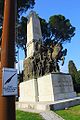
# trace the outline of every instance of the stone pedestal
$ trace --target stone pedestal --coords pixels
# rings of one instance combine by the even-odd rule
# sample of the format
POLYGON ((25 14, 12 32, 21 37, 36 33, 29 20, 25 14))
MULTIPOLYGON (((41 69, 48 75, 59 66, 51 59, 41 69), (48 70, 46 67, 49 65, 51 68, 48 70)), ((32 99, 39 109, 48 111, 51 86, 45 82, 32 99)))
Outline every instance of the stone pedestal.
POLYGON ((37 98, 38 94, 37 87, 37 83, 36 79, 34 79, 20 83, 20 94, 19 101, 22 102, 37 102, 38 100, 38 96, 37 98))
POLYGON ((39 102, 37 101, 42 102, 54 102, 60 100, 68 99, 76 97, 76 92, 74 92, 72 80, 71 75, 62 73, 51 73, 53 74, 49 74, 44 76, 37 79, 33 79, 28 81, 26 81, 20 84, 20 97, 19 101, 22 102, 37 102, 35 101, 39 102))
POLYGON ((76 97, 76 93, 74 92, 72 80, 71 75, 67 74, 65 74, 61 73, 63 74, 59 73, 61 74, 56 73, 52 73, 54 74, 51 74, 38 78, 38 85, 39 99, 40 102, 45 101, 49 102, 47 101, 53 101, 53 102, 55 101, 67 99, 76 97))

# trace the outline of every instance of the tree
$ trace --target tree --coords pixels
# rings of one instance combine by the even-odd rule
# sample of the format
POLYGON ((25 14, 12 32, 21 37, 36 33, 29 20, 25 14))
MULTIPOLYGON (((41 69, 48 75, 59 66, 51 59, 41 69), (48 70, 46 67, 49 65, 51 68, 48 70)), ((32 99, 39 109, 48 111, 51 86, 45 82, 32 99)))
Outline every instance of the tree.
MULTIPOLYGON (((58 46, 60 45, 61 46, 61 50, 60 51, 58 55, 57 53, 58 57, 57 61, 62 60, 63 60, 62 65, 64 64, 64 56, 68 55, 67 54, 67 49, 63 50, 63 46, 64 42, 70 42, 72 37, 75 35, 75 27, 72 26, 69 19, 67 19, 62 15, 53 15, 55 16, 51 16, 49 19, 49 22, 47 22, 43 19, 40 18, 41 27, 43 39, 44 40, 44 44, 49 47, 53 46, 53 47, 58 45, 58 46)), ((57 51, 57 47, 55 47, 56 49, 57 51)))
MULTIPOLYGON (((29 8, 33 8, 34 4, 35 4, 35 0, 17 0, 17 13, 20 14, 27 11, 29 8)), ((0 0, 0 16, 3 16, 4 8, 4 0, 0 0)))
POLYGON ((78 73, 75 74, 76 83, 80 85, 80 70, 76 72, 78 73))
POLYGON ((71 59, 68 64, 68 69, 70 74, 71 74, 73 82, 74 88, 74 89, 76 92, 80 92, 80 71, 78 72, 76 67, 73 61, 71 59))
POLYGON ((63 43, 71 40, 71 38, 75 35, 74 30, 75 32, 75 27, 72 26, 69 19, 67 19, 62 15, 53 15, 55 16, 51 16, 49 19, 49 25, 51 33, 51 39, 59 43, 63 43))
POLYGON ((71 74, 73 80, 74 88, 77 93, 80 92, 80 69, 78 72, 77 69, 73 61, 71 60, 70 59, 68 66, 69 73, 71 74))
POLYGON ((40 18, 41 27, 43 38, 43 39, 47 45, 47 43, 50 44, 48 43, 52 44, 54 42, 63 44, 65 42, 70 42, 72 37, 75 35, 75 27, 72 26, 69 19, 67 19, 62 15, 53 15, 55 16, 51 16, 49 19, 49 22, 47 22, 43 19, 40 18))
POLYGON ((72 77, 74 84, 76 81, 75 80, 75 76, 77 73, 77 69, 74 62, 71 60, 70 60, 68 64, 68 70, 72 77))
MULTIPOLYGON (((68 42, 68 41, 70 42, 72 37, 75 35, 75 27, 72 26, 69 19, 67 19, 62 15, 53 15, 55 16, 51 16, 48 23, 47 21, 46 23, 46 20, 39 17, 40 21, 42 34, 43 40, 45 45, 50 47, 52 44, 56 44, 58 43, 62 45, 64 42, 68 42)), ((26 46, 26 41, 28 40, 25 40, 26 32, 24 31, 26 31, 24 26, 27 24, 23 25, 22 22, 26 23, 25 19, 26 20, 28 20, 24 18, 24 20, 23 18, 19 24, 21 27, 18 27, 23 29, 25 29, 20 31, 22 32, 18 31, 20 32, 19 34, 19 38, 21 38, 19 43, 19 47, 21 47, 25 52, 25 57, 26 55, 26 47, 22 47, 25 46, 26 46)), ((64 52, 66 55, 65 51, 68 52, 65 50, 64 52)), ((59 59, 61 59, 60 57, 59 59)))
POLYGON ((33 8, 34 4, 35 4, 35 0, 17 0, 18 12, 18 13, 22 13, 27 11, 29 8, 33 8))
POLYGON ((49 39, 50 41, 50 31, 48 25, 49 27, 49 23, 47 22, 46 21, 46 20, 39 17, 41 28, 43 40, 46 41, 46 39, 49 39))
MULTIPOLYGON (((35 4, 35 0, 17 0, 17 17, 20 21, 19 17, 20 17, 22 13, 26 12, 28 9, 33 8, 34 4, 35 4)), ((0 30, 2 27, 3 20, 4 6, 4 0, 0 0, 0 30)), ((0 35, 0 37, 1 37, 1 36, 0 35)))
POLYGON ((3 7, 4 3, 3 5, 3 0, 0 0, 0 39, 1 41, 2 29, 3 17, 3 7))
POLYGON ((78 73, 75 74, 75 80, 76 82, 74 86, 76 92, 79 93, 80 93, 80 70, 76 72, 78 73))
MULTIPOLYGON (((34 4, 35 4, 35 0, 17 0, 17 13, 16 28, 17 34, 16 41, 16 45, 19 50, 20 46, 24 51, 26 57, 26 32, 27 18, 23 17, 22 14, 23 13, 25 13, 28 9, 33 8, 34 4)), ((2 29, 3 20, 4 6, 4 0, 0 0, 0 41, 1 43, 2 29)), ((17 55, 16 53, 15 57, 17 55)))
POLYGON ((17 48, 21 48, 20 47, 24 50, 25 56, 26 58, 26 49, 27 35, 27 26, 26 28, 27 24, 27 18, 22 16, 21 21, 19 21, 17 31, 16 44, 17 48))

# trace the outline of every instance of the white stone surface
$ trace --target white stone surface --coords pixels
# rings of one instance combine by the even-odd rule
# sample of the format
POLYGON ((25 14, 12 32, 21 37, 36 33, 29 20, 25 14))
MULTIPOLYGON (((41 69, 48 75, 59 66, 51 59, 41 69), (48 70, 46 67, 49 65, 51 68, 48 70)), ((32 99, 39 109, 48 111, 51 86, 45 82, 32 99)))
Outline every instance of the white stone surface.
POLYGON ((33 102, 37 101, 36 94, 37 96, 37 92, 35 84, 36 80, 37 79, 33 79, 25 82, 20 83, 20 94, 19 101, 22 102, 33 102))
POLYGON ((71 76, 67 74, 48 74, 48 75, 38 78, 38 85, 39 97, 39 101, 54 101, 61 100, 65 99, 72 98, 76 97, 76 93, 74 92, 72 80, 71 76))
POLYGON ((20 83, 20 96, 19 101, 22 102, 39 102, 37 101, 42 102, 54 102, 60 100, 68 99, 76 97, 76 92, 74 92, 72 80, 71 76, 68 74, 60 74, 52 73, 54 74, 49 74, 44 76, 37 79, 33 79, 25 82, 20 83))
POLYGON ((19 109, 25 109, 26 110, 27 109, 33 111, 34 112, 35 111, 39 112, 37 111, 45 111, 54 110, 58 110, 68 108, 72 106, 79 105, 80 105, 80 97, 76 97, 74 98, 69 99, 54 101, 56 102, 16 102, 16 108, 19 109))
POLYGON ((31 12, 28 19, 27 26, 27 58, 32 56, 33 54, 35 49, 34 42, 35 41, 37 40, 37 42, 40 38, 42 41, 42 35, 41 31, 40 22, 38 16, 35 12, 31 12))
POLYGON ((54 100, 53 95, 53 89, 51 77, 51 74, 38 78, 38 85, 39 97, 39 101, 53 101, 54 100))

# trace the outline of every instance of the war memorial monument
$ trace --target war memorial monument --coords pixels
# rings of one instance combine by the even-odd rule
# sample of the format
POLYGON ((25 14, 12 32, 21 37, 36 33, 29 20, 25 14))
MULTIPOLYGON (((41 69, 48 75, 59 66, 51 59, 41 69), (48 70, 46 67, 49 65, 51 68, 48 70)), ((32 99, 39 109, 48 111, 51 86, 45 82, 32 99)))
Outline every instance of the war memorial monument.
POLYGON ((24 61, 24 79, 22 83, 20 83, 20 94, 18 107, 22 106, 23 107, 31 108, 36 109, 40 109, 44 110, 48 108, 49 109, 61 109, 78 104, 80 103, 80 97, 79 100, 76 96, 76 92, 74 91, 72 79, 70 74, 62 73, 60 72, 57 60, 58 55, 55 51, 55 47, 57 47, 57 51, 60 52, 61 49, 59 44, 54 45, 50 47, 45 47, 44 43, 43 42, 41 30, 40 22, 37 14, 33 11, 31 11, 28 17, 27 28, 27 46, 26 44, 27 52, 27 56, 25 60, 24 61))

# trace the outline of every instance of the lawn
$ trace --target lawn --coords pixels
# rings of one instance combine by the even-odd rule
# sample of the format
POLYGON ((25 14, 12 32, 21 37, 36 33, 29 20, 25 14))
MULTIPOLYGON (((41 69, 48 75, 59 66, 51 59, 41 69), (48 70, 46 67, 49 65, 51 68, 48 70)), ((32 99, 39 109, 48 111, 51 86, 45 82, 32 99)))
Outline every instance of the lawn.
POLYGON ((55 111, 56 113, 66 120, 80 120, 80 105, 76 106, 69 108, 66 110, 61 110, 55 111))
POLYGON ((77 93, 77 96, 80 97, 80 93, 77 93))
POLYGON ((17 110, 16 113, 16 120, 43 120, 43 118, 37 113, 33 113, 25 112, 17 110))

